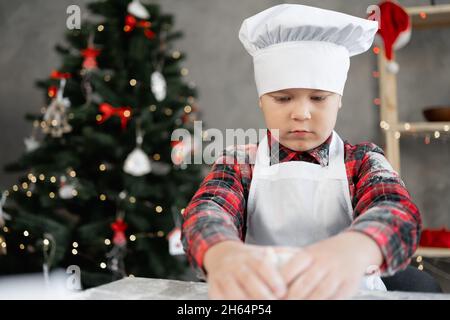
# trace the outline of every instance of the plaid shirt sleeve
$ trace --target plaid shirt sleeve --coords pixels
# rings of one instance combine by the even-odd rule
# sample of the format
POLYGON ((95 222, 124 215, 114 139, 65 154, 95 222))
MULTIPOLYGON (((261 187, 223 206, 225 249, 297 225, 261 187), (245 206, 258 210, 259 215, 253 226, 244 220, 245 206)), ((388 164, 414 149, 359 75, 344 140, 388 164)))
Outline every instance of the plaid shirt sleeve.
POLYGON ((226 149, 220 157, 215 161, 209 174, 205 177, 200 186, 183 213, 182 235, 181 239, 188 259, 198 278, 206 280, 206 271, 203 265, 203 258, 206 251, 216 243, 227 240, 243 241, 245 225, 244 217, 246 210, 247 187, 245 183, 250 183, 251 177, 251 170, 249 162, 251 152, 256 153, 256 146, 246 145, 226 149), (237 163, 237 159, 242 159, 237 163))
POLYGON ((408 264, 419 243, 422 224, 421 217, 417 206, 413 203, 404 183, 393 169, 385 157, 382 149, 372 143, 366 143, 355 146, 347 145, 347 158, 346 166, 348 176, 353 178, 350 188, 353 194, 354 220, 349 230, 362 232, 376 241, 382 253, 384 261, 380 269, 382 276, 392 275, 397 271, 405 269, 408 264))

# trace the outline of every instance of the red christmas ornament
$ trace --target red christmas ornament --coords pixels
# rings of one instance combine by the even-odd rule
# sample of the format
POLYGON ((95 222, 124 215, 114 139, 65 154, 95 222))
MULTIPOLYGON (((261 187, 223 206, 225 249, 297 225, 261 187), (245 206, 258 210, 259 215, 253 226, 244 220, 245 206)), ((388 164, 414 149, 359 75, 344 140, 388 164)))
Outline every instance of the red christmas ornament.
POLYGON ((152 25, 150 21, 136 19, 135 17, 131 15, 127 15, 125 18, 125 22, 124 31, 128 33, 128 32, 132 32, 136 27, 139 27, 144 29, 144 33, 147 38, 152 39, 154 38, 156 34, 150 29, 151 25, 152 25))
POLYGON ((102 112, 101 118, 97 120, 97 124, 101 124, 107 120, 113 115, 118 116, 121 118, 121 126, 123 131, 126 127, 128 121, 131 117, 131 108, 129 107, 114 107, 107 103, 102 103, 99 107, 100 112, 102 112))
POLYGON ((121 246, 125 244, 126 244, 126 240, 125 231, 128 227, 126 223, 121 218, 117 218, 115 222, 111 224, 111 228, 114 232, 113 239, 113 243, 116 245, 121 246))
POLYGON ((101 50, 93 48, 94 47, 89 47, 81 51, 81 55, 85 58, 84 59, 82 66, 84 69, 91 70, 96 68, 97 64, 96 57, 100 54, 101 50))

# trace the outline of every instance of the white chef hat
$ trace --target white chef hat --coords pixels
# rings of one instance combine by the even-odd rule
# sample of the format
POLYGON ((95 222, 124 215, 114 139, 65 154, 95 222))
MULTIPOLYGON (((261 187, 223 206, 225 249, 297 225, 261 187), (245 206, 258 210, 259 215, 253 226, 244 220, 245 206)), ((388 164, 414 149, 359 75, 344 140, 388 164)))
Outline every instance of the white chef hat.
POLYGON ((350 63, 349 57, 362 53, 369 49, 372 44, 378 28, 378 22, 333 11, 308 6, 293 4, 281 4, 265 10, 244 20, 239 32, 239 38, 245 48, 253 58, 256 85, 259 97, 266 93, 289 88, 307 88, 324 90, 334 92, 342 95, 344 88, 350 63))

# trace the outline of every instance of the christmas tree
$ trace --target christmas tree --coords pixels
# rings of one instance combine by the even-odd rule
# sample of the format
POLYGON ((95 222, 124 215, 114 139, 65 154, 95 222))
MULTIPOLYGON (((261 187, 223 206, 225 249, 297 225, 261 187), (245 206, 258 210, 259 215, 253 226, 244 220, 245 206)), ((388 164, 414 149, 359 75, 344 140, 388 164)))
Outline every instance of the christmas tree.
POLYGON ((46 107, 25 117, 33 124, 33 134, 25 140, 26 150, 19 160, 5 168, 7 172, 19 172, 19 182, 3 193, 0 209, 0 274, 6 274, 38 271, 44 269, 44 273, 55 267, 79 266, 83 288, 87 288, 132 275, 136 276, 178 279, 189 268, 181 247, 179 230, 182 212, 200 183, 202 167, 195 165, 187 165, 183 162, 192 152, 192 146, 182 141, 171 141, 171 134, 175 129, 184 128, 193 134, 193 122, 199 115, 195 85, 185 79, 188 70, 180 65, 186 55, 172 47, 172 42, 183 36, 183 32, 174 30, 173 16, 162 13, 158 5, 142 3, 137 0, 105 0, 88 4, 89 16, 81 21, 81 28, 67 31, 65 44, 55 46, 62 59, 62 65, 57 69, 49 72, 50 77, 36 82, 45 93, 46 107))

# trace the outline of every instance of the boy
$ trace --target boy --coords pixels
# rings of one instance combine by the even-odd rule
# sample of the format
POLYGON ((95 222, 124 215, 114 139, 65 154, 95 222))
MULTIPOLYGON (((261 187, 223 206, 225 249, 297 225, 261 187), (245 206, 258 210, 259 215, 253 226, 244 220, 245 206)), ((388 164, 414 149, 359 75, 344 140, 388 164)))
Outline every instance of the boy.
POLYGON ((299 5, 283 4, 265 10, 245 20, 240 30, 239 37, 244 46, 253 57, 256 85, 267 128, 267 136, 256 146, 239 146, 232 150, 227 150, 216 162, 183 214, 182 241, 190 261, 202 277, 207 276, 210 298, 242 299, 307 298, 313 299, 348 298, 359 289, 386 290, 379 276, 367 277, 369 266, 378 267, 382 275, 392 275, 407 266, 418 244, 421 227, 421 217, 404 184, 385 158, 381 149, 372 143, 353 145, 342 141, 334 129, 349 66, 349 57, 366 51, 370 48, 379 25, 375 22, 323 9, 299 5), (243 152, 248 152, 247 163, 234 165, 243 152), (274 254, 280 258, 279 263, 273 263, 274 254))

